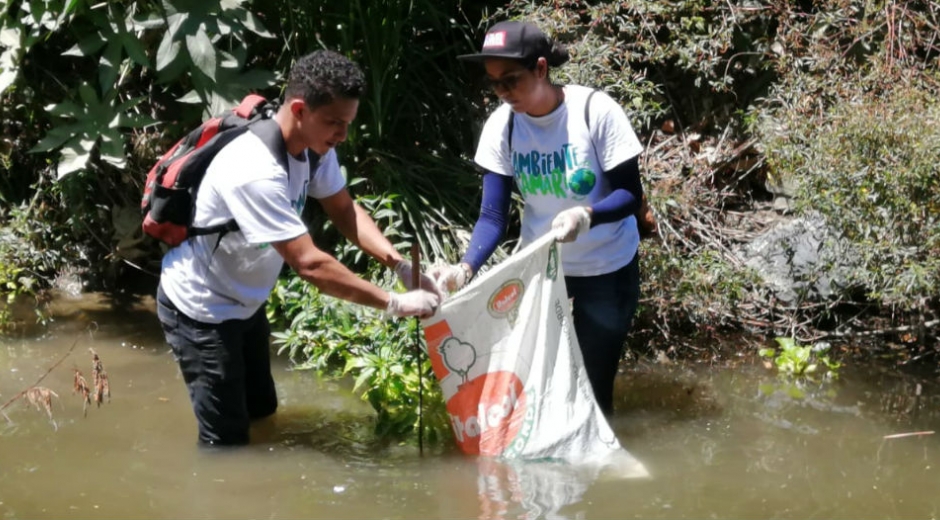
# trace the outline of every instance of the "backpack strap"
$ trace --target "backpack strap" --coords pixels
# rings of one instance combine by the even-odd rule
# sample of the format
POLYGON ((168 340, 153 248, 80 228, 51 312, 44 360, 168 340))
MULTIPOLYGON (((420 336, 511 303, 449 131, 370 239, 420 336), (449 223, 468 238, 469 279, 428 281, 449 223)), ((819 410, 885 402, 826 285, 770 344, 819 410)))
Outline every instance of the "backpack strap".
MULTIPOLYGON (((289 175, 290 171, 286 156, 287 150, 280 127, 275 120, 264 117, 253 120, 246 129, 258 136, 276 159, 289 175)), ((236 221, 232 219, 221 224, 205 227, 190 227, 189 236, 209 235, 219 233, 214 250, 218 248, 222 239, 226 234, 240 229, 236 221)), ((240 110, 248 110, 248 119, 261 114, 258 110, 263 110, 268 103, 262 96, 250 95, 234 111, 241 117, 245 117, 240 110)))
POLYGON ((508 123, 508 145, 510 152, 510 156, 512 153, 512 141, 514 125, 514 112, 510 108, 508 123))
POLYGON ((260 112, 268 102, 264 97, 257 94, 250 94, 244 97, 239 105, 233 110, 235 114, 244 119, 251 119, 255 116, 260 114, 260 112))
MULTIPOLYGON (((597 89, 592 89, 586 101, 584 111, 584 120, 589 133, 589 138, 596 157, 598 158, 596 148, 590 134, 590 103, 593 96, 597 93, 597 89)), ((514 113, 511 109, 508 120, 508 142, 510 153, 512 149, 512 141, 514 125, 514 113)))
MULTIPOLYGON (((590 116, 590 105, 592 97, 597 93, 597 89, 592 89, 586 100, 584 110, 584 119, 587 129, 589 133, 589 139, 596 158, 600 163, 600 158, 597 152, 595 143, 591 135, 590 116)), ((599 163, 597 167, 602 167, 599 163)))
POLYGON ((280 127, 274 119, 263 119, 249 124, 249 130, 257 136, 265 145, 278 162, 278 163, 290 176, 290 167, 287 158, 287 150, 285 141, 280 127))

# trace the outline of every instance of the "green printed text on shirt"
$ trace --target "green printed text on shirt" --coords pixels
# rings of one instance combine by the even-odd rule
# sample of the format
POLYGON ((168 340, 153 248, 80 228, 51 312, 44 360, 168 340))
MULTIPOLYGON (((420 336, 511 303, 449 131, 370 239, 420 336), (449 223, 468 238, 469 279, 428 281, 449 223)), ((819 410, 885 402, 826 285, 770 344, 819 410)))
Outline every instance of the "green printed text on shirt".
POLYGON ((536 151, 525 153, 513 151, 513 169, 522 195, 546 195, 561 199, 574 198, 582 198, 590 193, 596 185, 597 177, 586 160, 581 159, 581 155, 576 147, 566 143, 558 151, 547 153, 536 151))

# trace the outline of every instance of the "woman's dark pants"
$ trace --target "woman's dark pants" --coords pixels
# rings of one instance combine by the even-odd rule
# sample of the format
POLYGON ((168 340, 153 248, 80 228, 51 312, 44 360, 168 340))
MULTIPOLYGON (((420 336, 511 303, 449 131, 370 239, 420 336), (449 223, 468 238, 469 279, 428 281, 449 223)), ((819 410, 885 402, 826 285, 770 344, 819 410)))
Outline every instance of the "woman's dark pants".
POLYGON ((579 342, 586 370, 597 401, 605 415, 611 415, 613 411, 613 393, 614 381, 624 349, 626 337, 630 330, 639 299, 639 262, 637 253, 632 261, 621 269, 608 274, 585 277, 565 276, 568 295, 573 299, 573 318, 575 332, 579 342))

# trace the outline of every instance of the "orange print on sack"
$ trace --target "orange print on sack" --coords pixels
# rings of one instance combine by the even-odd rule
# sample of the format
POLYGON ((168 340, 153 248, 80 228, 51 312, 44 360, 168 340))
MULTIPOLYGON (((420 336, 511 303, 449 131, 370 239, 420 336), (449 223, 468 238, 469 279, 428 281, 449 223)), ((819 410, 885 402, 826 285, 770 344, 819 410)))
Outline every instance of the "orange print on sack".
POLYGON ((462 451, 468 454, 478 454, 488 456, 499 456, 514 441, 522 426, 526 408, 526 398, 521 380, 513 373, 508 371, 497 371, 484 374, 460 385, 456 394, 447 401, 446 405, 456 440, 462 451))

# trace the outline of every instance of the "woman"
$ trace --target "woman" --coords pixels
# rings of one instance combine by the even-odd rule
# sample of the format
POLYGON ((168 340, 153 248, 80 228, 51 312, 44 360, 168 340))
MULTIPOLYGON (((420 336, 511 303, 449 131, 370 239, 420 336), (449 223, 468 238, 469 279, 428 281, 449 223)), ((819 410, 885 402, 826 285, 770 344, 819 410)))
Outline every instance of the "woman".
POLYGON ((454 292, 467 283, 491 255, 505 234, 514 178, 524 200, 521 237, 523 246, 550 231, 561 241, 567 243, 561 250, 567 293, 572 297, 574 326, 595 396, 604 414, 612 414, 614 380, 639 297, 638 233, 635 215, 643 198, 637 159, 643 149, 621 107, 606 94, 582 86, 553 84, 549 72, 568 61, 568 51, 530 23, 511 21, 495 24, 487 33, 480 53, 458 57, 483 64, 488 82, 504 103, 489 117, 483 129, 474 161, 484 169, 482 210, 461 263, 434 268, 431 273, 441 288, 454 292))

